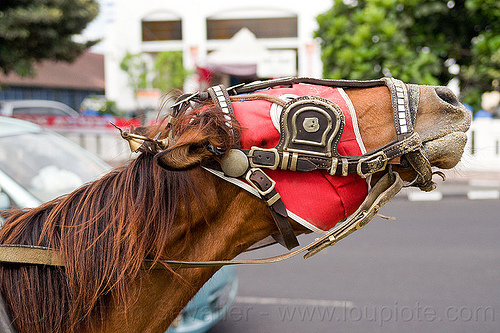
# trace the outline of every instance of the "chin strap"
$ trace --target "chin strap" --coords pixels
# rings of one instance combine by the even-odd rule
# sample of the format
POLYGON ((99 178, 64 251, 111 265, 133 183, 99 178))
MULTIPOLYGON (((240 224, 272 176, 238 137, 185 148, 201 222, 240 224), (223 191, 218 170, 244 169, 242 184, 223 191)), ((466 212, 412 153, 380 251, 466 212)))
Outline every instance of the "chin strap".
MULTIPOLYGON (((154 269, 183 268, 194 268, 230 265, 251 264, 259 264, 279 262, 293 257, 304 252, 304 258, 307 259, 324 249, 335 244, 353 232, 362 228, 378 214, 381 207, 394 197, 403 188, 403 182, 398 173, 389 170, 373 187, 363 202, 353 214, 333 228, 325 234, 308 245, 294 251, 281 255, 267 258, 246 260, 197 261, 159 260, 160 261, 146 260, 142 263, 145 270, 154 269)), ((37 246, 16 245, 4 244, 0 246, 0 262, 8 263, 27 264, 33 264, 49 266, 66 266, 61 254, 58 250, 37 246)))

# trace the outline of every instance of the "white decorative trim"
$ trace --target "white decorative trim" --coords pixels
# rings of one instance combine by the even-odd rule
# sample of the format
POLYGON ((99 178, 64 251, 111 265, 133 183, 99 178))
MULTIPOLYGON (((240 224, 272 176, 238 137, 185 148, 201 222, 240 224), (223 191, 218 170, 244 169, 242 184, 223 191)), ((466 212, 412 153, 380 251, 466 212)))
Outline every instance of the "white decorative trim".
POLYGON ((354 131, 356 139, 361 151, 361 154, 366 154, 367 152, 362 139, 359 128, 357 120, 357 116, 353 105, 352 102, 348 96, 342 88, 337 88, 346 103, 348 107, 349 112, 351 116, 354 131))
POLYGON ((324 234, 327 232, 315 226, 309 222, 295 214, 287 209, 287 213, 290 218, 296 222, 300 224, 310 230, 316 233, 320 234, 324 234))
POLYGON ((202 168, 218 177, 235 185, 245 190, 250 193, 259 198, 261 198, 261 197, 257 190, 253 187, 247 183, 240 180, 241 179, 225 176, 223 172, 205 167, 206 166, 201 166, 202 168))
MULTIPOLYGON (((362 155, 367 153, 366 147, 364 145, 360 132, 357 120, 357 116, 353 105, 352 102, 348 96, 342 88, 337 88, 346 103, 348 107, 349 112, 351 116, 354 131, 357 143, 360 148, 361 152, 362 155)), ((370 176, 366 178, 366 182, 368 187, 368 191, 372 190, 371 189, 371 183, 372 175, 368 175, 370 176)))
MULTIPOLYGON (((274 126, 280 134, 280 124, 281 114, 283 109, 282 106, 278 105, 279 104, 272 103, 270 110, 270 116, 274 126)), ((278 96, 278 98, 282 99, 285 103, 287 103, 292 100, 299 97, 299 96, 292 94, 286 94, 278 96)))

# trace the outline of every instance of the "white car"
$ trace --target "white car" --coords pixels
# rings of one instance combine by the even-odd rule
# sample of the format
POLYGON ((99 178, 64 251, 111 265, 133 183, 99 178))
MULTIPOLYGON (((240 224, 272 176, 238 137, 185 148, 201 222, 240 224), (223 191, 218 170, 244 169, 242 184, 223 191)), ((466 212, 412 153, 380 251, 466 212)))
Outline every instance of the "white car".
POLYGON ((110 166, 82 148, 61 136, 34 124, 16 119, 5 117, 0 117, 0 189, 9 199, 11 207, 35 207, 58 196, 71 192, 77 187, 102 175, 110 170, 110 166))
POLYGON ((65 104, 56 101, 46 100, 4 100, 0 102, 0 115, 5 116, 14 117, 23 115, 32 116, 65 116, 78 117, 79 113, 65 104))
MULTIPOLYGON (((83 184, 96 179, 110 170, 110 166, 98 158, 67 139, 51 131, 34 124, 22 120, 5 117, 0 117, 0 210, 15 207, 37 207, 42 203, 72 191, 83 184)), ((235 267, 223 267, 213 276, 183 310, 174 323, 169 329, 167 333, 204 333, 221 320, 232 304, 236 296, 238 283, 235 267)))

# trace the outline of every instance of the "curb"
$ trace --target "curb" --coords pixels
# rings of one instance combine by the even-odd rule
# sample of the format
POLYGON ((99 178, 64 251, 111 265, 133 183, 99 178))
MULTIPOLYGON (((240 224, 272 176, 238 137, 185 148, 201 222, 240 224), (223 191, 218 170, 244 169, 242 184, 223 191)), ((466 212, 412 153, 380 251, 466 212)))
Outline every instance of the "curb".
POLYGON ((395 198, 411 201, 439 201, 449 199, 457 199, 480 200, 496 200, 500 199, 500 190, 470 190, 466 192, 452 193, 445 193, 435 190, 431 192, 411 192, 400 194, 395 198))
POLYGON ((500 172, 490 172, 454 171, 450 171, 446 173, 447 179, 444 183, 436 179, 437 185, 437 189, 430 192, 424 192, 414 188, 403 189, 395 198, 402 200, 415 201, 437 201, 449 199, 484 200, 500 200, 500 172))
POLYGON ((437 201, 449 199, 487 200, 496 200, 500 199, 500 186, 479 187, 476 185, 464 183, 457 186, 438 186, 438 189, 430 192, 424 192, 414 188, 410 189, 403 189, 395 198, 411 201, 437 201))

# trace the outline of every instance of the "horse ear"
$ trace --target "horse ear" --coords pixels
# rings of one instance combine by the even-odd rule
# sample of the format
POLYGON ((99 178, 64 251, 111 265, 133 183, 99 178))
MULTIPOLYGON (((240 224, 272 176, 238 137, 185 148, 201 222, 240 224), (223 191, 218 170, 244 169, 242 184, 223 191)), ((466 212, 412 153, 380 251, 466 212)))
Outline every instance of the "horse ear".
POLYGON ((210 157, 214 156, 213 152, 208 148, 212 146, 211 145, 208 140, 207 136, 199 132, 188 131, 178 138, 173 146, 155 155, 155 160, 158 165, 168 170, 177 171, 190 169, 202 163, 202 162, 210 157))
POLYGON ((177 171, 185 170, 190 169, 202 163, 201 162, 212 155, 206 148, 200 147, 195 147, 187 144, 180 146, 171 148, 156 154, 155 159, 156 163, 163 168, 168 170, 177 171))

